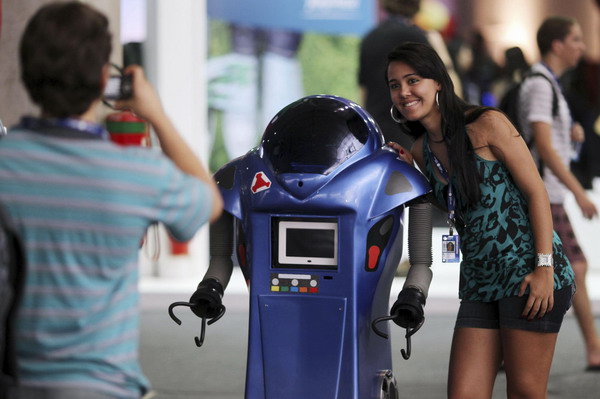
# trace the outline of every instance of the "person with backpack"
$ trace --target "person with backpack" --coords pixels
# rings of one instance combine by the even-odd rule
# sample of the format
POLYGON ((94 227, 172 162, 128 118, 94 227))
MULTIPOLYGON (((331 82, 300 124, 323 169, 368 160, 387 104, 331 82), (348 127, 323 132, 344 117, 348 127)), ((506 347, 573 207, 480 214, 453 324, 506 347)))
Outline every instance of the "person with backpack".
POLYGON ((8 394, 11 399, 140 399, 150 388, 139 361, 139 243, 150 225, 161 222, 178 242, 190 240, 203 225, 218 218, 222 210, 222 200, 216 184, 201 162, 187 145, 164 110, 157 92, 147 80, 141 67, 133 64, 124 70, 132 79, 133 92, 130 98, 114 102, 118 109, 130 109, 152 126, 163 151, 135 146, 123 147, 111 142, 105 129, 97 121, 110 71, 111 36, 108 19, 86 2, 47 2, 27 22, 19 47, 21 78, 30 97, 40 108, 39 115, 25 117, 0 140, 0 200, 14 221, 24 246, 27 265, 25 287, 17 318, 16 339, 19 385, 8 394))
POLYGON ((550 200, 554 228, 563 242, 564 247, 575 273, 577 290, 573 300, 573 307, 586 344, 587 358, 587 370, 600 370, 600 339, 596 330, 586 285, 587 261, 578 243, 563 203, 570 191, 573 195, 584 216, 589 219, 598 216, 597 206, 590 200, 585 190, 569 168, 570 162, 574 155, 574 143, 581 142, 584 136, 581 126, 573 121, 569 108, 558 80, 560 76, 568 70, 576 67, 585 49, 581 28, 575 19, 554 15, 544 20, 537 32, 537 43, 542 59, 533 65, 529 74, 538 74, 524 80, 519 91, 518 122, 525 140, 530 143, 533 156, 539 160, 540 169, 550 200))

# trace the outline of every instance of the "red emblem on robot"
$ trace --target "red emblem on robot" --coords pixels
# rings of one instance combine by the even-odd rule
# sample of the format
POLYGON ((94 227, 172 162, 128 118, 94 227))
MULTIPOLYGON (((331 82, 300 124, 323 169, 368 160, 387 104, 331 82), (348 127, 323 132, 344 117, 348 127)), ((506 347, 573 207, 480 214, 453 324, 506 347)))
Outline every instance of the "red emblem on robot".
POLYGON ((263 191, 267 189, 271 186, 271 182, 266 175, 262 172, 257 172, 254 177, 251 186, 251 190, 253 194, 263 191))

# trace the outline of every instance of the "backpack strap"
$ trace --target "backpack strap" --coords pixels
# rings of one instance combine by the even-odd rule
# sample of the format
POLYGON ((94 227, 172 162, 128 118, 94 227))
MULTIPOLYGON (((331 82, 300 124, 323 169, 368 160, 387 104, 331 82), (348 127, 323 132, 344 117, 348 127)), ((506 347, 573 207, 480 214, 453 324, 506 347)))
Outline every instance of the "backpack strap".
POLYGON ((530 72, 525 73, 523 77, 522 82, 524 82, 527 78, 534 77, 542 77, 549 82, 552 90, 553 95, 552 106, 552 116, 555 117, 558 115, 558 96, 552 80, 547 76, 544 74, 540 72, 534 72, 528 71, 530 72))
MULTIPOLYGON (((552 106, 552 115, 554 119, 558 114, 558 96, 552 80, 544 74, 540 72, 534 72, 530 71, 523 75, 522 84, 527 78, 534 77, 543 77, 549 83, 552 90, 553 95, 552 106)), ((543 161, 539 158, 537 163, 539 173, 543 178, 544 165, 543 161)), ((527 143, 528 148, 531 150, 534 144, 534 140, 532 136, 527 143)))

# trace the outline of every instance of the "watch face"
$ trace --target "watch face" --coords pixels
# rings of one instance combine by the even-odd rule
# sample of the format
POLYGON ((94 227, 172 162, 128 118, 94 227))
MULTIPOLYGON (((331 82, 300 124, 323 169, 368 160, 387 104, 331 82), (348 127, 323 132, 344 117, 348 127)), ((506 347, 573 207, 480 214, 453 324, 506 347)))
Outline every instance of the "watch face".
POLYGON ((537 262, 538 266, 543 265, 553 266, 553 255, 551 254, 538 254, 537 257, 537 262))

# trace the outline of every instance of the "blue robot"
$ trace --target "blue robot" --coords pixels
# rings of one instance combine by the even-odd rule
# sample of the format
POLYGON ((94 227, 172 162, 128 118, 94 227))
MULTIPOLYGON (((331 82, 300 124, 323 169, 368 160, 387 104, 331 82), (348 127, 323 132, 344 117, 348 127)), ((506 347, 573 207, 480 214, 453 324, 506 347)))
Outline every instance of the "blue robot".
POLYGON ((423 323, 425 302, 431 278, 431 221, 430 188, 425 178, 411 165, 398 159, 397 154, 384 144, 383 137, 374 120, 357 104, 340 97, 320 95, 302 98, 280 111, 266 127, 260 146, 220 168, 215 177, 224 199, 226 212, 210 228, 210 262, 208 271, 189 301, 173 303, 169 309, 170 316, 179 323, 173 312, 174 306, 187 305, 202 319, 202 332, 195 344, 202 345, 206 325, 216 322, 224 313, 222 298, 233 268, 233 251, 249 285, 250 307, 247 369, 245 399, 292 399, 319 398, 334 399, 397 398, 398 392, 392 368, 391 345, 388 337, 388 324, 379 321, 391 320, 407 330, 407 351, 402 354, 410 357, 410 337, 423 323), (406 207, 409 211, 409 258, 411 265, 404 285, 388 316, 391 285, 402 254, 403 217, 406 207))

